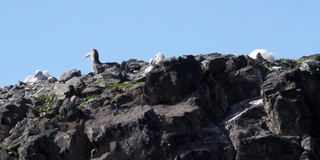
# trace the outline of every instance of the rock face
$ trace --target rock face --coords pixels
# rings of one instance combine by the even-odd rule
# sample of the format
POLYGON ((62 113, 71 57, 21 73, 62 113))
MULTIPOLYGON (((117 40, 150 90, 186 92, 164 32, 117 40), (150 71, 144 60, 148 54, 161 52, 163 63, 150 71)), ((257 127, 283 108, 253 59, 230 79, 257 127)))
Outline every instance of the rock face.
MULTIPOLYGON (((27 84, 20 82, 15 85, 0 88, 0 159, 50 159, 54 160, 65 159, 96 160, 123 159, 196 160, 201 159, 241 160, 254 159, 320 159, 320 118, 320 71, 314 68, 302 71, 300 66, 290 62, 275 61, 271 62, 262 58, 254 60, 247 56, 227 55, 216 53, 201 55, 190 55, 166 59, 155 66, 148 72, 144 72, 149 65, 145 62, 131 59, 120 64, 118 68, 108 68, 100 74, 90 73, 82 76, 79 70, 67 71, 60 76, 57 82, 53 81, 40 81, 33 84, 27 84), (274 66, 284 69, 272 70, 274 66)), ((314 64, 318 64, 318 59, 314 59, 314 64)))

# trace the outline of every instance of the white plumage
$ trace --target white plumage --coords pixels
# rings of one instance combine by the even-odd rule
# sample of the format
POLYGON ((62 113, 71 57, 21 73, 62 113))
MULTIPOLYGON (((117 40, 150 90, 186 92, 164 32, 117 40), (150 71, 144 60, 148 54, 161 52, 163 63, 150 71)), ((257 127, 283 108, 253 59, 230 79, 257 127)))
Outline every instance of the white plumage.
POLYGON ((160 53, 157 53, 155 58, 154 59, 150 59, 149 62, 151 65, 157 65, 158 64, 165 59, 165 57, 162 53, 158 52, 160 53))
POLYGON ((153 60, 153 58, 149 60, 149 64, 151 64, 145 69, 145 73, 146 73, 150 72, 155 65, 159 65, 161 61, 163 61, 165 58, 164 54, 163 54, 159 52, 160 53, 157 53, 155 58, 153 60))
POLYGON ((40 80, 46 80, 52 77, 47 70, 43 71, 39 70, 36 70, 35 75, 30 75, 25 78, 23 82, 26 83, 32 83, 36 82, 40 80))
POLYGON ((274 60, 275 58, 275 57, 274 53, 270 52, 269 52, 265 49, 257 49, 253 51, 249 54, 249 58, 250 57, 254 59, 256 59, 258 54, 259 52, 263 58, 267 60, 274 60))

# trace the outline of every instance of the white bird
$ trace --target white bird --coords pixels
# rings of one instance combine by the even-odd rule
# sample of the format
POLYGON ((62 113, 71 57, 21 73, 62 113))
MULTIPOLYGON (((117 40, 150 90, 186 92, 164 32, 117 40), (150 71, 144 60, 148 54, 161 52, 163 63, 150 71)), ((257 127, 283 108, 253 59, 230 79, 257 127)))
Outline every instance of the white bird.
POLYGON ((249 58, 250 57, 254 59, 256 59, 259 52, 261 55, 264 59, 273 61, 275 58, 275 57, 274 53, 270 52, 269 52, 265 49, 257 49, 253 51, 249 54, 249 58))
POLYGON ((165 57, 162 53, 158 52, 160 53, 157 53, 155 58, 154 59, 150 59, 149 62, 151 65, 157 65, 158 64, 165 59, 165 57))
POLYGON ((30 75, 25 78, 23 82, 26 83, 32 83, 36 82, 40 80, 46 80, 50 77, 53 77, 48 73, 50 72, 46 71, 36 70, 35 75, 30 75))
POLYGON ((92 65, 91 63, 92 71, 95 73, 100 73, 104 72, 107 68, 116 67, 120 68, 119 67, 119 64, 115 62, 105 63, 101 63, 99 59, 99 55, 97 50, 96 49, 92 49, 92 50, 88 52, 85 56, 85 58, 90 57, 91 57, 91 61, 92 65))
POLYGON ((145 69, 144 73, 146 73, 150 72, 155 65, 159 65, 165 58, 164 54, 163 54, 159 52, 160 53, 157 53, 155 58, 153 60, 153 58, 149 60, 149 64, 151 64, 145 69))

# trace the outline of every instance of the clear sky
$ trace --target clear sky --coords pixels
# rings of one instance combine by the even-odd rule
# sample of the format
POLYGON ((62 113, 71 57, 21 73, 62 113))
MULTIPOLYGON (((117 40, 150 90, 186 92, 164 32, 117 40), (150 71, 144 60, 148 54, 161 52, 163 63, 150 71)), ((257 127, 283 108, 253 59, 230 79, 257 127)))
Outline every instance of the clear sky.
POLYGON ((101 62, 120 62, 133 58, 147 61, 155 56, 156 52, 161 52, 167 57, 191 54, 196 55, 217 52, 225 54, 248 54, 255 49, 262 48, 274 53, 277 58, 290 58, 297 59, 304 55, 320 53, 320 0, 298 0, 287 1, 271 0, 247 0, 243 1, 235 0, 201 0, 197 1, 189 0, 125 0, 119 1, 97 0, 88 1, 80 0, 31 0, 25 1, 7 0, 0 2, 0 53, 1 57, 0 68, 0 87, 16 84, 18 80, 22 80, 29 75, 33 74, 37 69, 49 71, 53 76, 57 77, 66 71, 73 69, 80 69, 84 75, 91 71, 90 59, 84 59, 84 55, 94 47, 99 51, 101 62))

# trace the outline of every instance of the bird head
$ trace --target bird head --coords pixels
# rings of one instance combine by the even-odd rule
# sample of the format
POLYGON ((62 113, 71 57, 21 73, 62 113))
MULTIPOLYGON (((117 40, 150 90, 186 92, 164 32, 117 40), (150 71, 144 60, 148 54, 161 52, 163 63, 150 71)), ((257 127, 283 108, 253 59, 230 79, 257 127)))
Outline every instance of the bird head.
POLYGON ((92 62, 99 63, 100 63, 99 59, 99 55, 97 50, 96 49, 92 49, 92 50, 88 52, 85 56, 86 59, 87 57, 91 56, 92 62))
POLYGON ((95 49, 90 50, 85 56, 86 59, 87 57, 91 56, 92 57, 94 54, 97 54, 97 50, 95 49), (95 53, 96 52, 96 53, 95 53))

